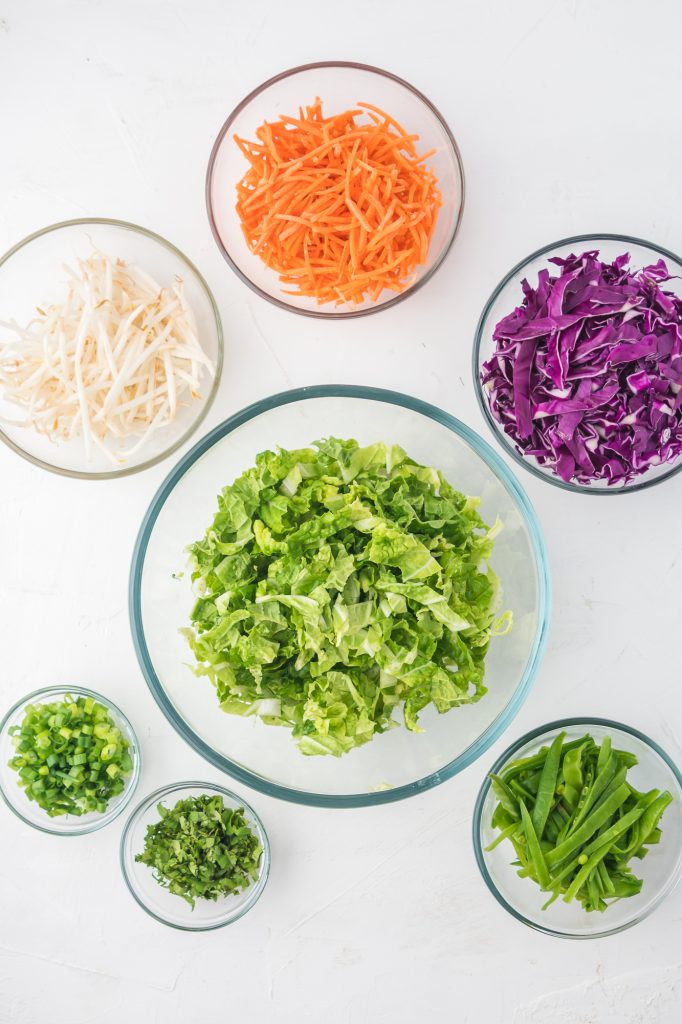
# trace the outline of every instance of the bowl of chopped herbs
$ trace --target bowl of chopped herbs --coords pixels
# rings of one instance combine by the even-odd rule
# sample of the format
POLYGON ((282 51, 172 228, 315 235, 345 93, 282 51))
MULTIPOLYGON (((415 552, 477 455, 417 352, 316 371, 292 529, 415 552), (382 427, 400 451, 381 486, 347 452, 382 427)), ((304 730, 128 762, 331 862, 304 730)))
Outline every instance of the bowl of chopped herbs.
POLYGON ((135 733, 128 719, 114 703, 100 694, 79 686, 59 685, 38 690, 21 699, 9 710, 0 724, 0 794, 9 808, 24 822, 44 832, 61 835, 82 835, 100 828, 114 820, 127 805, 137 785, 141 768, 141 752, 135 733))
POLYGON ((270 864, 269 842, 261 820, 249 804, 227 789, 210 783, 189 781, 173 784, 157 790, 144 799, 132 813, 122 835, 120 853, 123 876, 130 892, 139 905, 157 921, 182 930, 200 931, 218 928, 237 921, 254 906, 266 885, 270 864))
POLYGON ((682 774, 670 757, 652 740, 632 727, 603 719, 576 718, 550 723, 527 733, 502 754, 486 777, 476 803, 473 825, 474 852, 485 883, 501 905, 521 922, 548 934, 572 938, 597 938, 618 932, 641 921, 672 891, 682 875, 682 774))

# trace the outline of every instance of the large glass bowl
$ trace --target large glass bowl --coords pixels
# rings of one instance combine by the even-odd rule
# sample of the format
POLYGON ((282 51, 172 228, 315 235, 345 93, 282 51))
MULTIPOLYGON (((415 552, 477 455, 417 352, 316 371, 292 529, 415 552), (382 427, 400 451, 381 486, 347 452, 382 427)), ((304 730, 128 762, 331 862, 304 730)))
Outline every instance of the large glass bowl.
POLYGON ((271 859, 270 846, 266 831, 259 817, 249 804, 231 791, 212 783, 191 781, 170 784, 155 791, 141 801, 131 814, 122 833, 120 847, 120 864, 124 880, 131 894, 141 908, 160 923, 185 931, 203 931, 216 929, 235 922, 246 914, 256 903, 262 894, 268 879, 271 859), (159 821, 158 804, 170 810, 179 801, 194 797, 220 795, 225 806, 232 808, 243 808, 245 818, 263 848, 256 880, 246 890, 216 900, 196 899, 194 908, 181 897, 171 893, 157 882, 150 867, 135 860, 136 856, 144 851, 144 843, 147 827, 159 821))
POLYGON ((111 823, 127 806, 136 788, 140 777, 142 761, 141 749, 132 725, 126 716, 112 701, 100 694, 80 686, 61 684, 37 690, 29 694, 13 705, 0 724, 0 795, 9 808, 25 823, 43 832, 63 836, 73 836, 91 833, 111 823), (90 697, 107 708, 109 714, 128 742, 128 751, 132 761, 132 769, 126 778, 124 790, 109 801, 104 812, 90 812, 79 816, 72 814, 50 817, 38 803, 29 799, 24 788, 20 786, 18 773, 9 767, 8 762, 16 752, 9 729, 22 724, 28 704, 43 704, 62 701, 67 694, 73 697, 90 697))
POLYGON ((200 383, 201 393, 187 407, 180 409, 173 422, 155 432, 134 452, 138 439, 133 437, 127 446, 132 452, 116 465, 96 447, 87 459, 84 440, 80 437, 56 443, 28 426, 15 425, 23 418, 24 408, 5 399, 0 386, 0 441, 39 467, 67 476, 85 479, 103 479, 135 473, 161 461, 187 441, 205 418, 217 391, 223 362, 223 341, 221 321, 213 296, 204 279, 192 262, 176 247, 160 236, 144 228, 118 220, 98 218, 73 220, 48 226, 20 241, 0 258, 0 321, 14 320, 23 326, 34 317, 37 304, 58 301, 65 296, 67 277, 66 264, 72 266, 98 249, 110 256, 139 266, 164 286, 172 285, 176 276, 183 280, 186 299, 195 314, 199 343, 216 368, 212 381, 204 368, 200 383))
POLYGON ((598 744, 607 735, 613 739, 613 747, 636 754, 639 764, 628 770, 627 781, 643 793, 654 788, 671 791, 673 802, 666 808, 660 823, 662 834, 660 843, 650 847, 645 859, 630 862, 635 874, 644 881, 640 894, 614 902, 603 913, 585 911, 577 900, 567 904, 560 898, 543 911, 547 896, 529 878, 519 878, 513 862, 515 856, 512 845, 505 840, 489 852, 485 849, 500 833, 490 825, 496 801, 487 775, 478 796, 473 817, 473 839, 475 855, 485 883, 500 904, 522 923, 547 934, 573 939, 598 938, 621 931, 639 922, 654 910, 673 889, 682 875, 682 774, 670 757, 652 740, 632 727, 604 719, 572 718, 543 725, 526 734, 512 744, 491 767, 490 773, 500 774, 510 761, 531 756, 563 730, 568 741, 590 734, 598 744))
POLYGON ((406 395, 362 387, 321 386, 299 389, 270 397, 239 412, 209 433, 181 460, 160 488, 145 516, 134 551, 130 583, 130 611, 133 636, 141 668, 157 702, 177 731, 208 761, 242 782, 275 796, 304 803, 331 806, 359 806, 397 800, 436 785, 469 765, 503 732, 525 699, 541 658, 547 631, 550 599, 546 552, 537 519, 524 493, 497 455, 474 433, 449 414, 406 395), (192 655, 180 628, 188 625, 194 597, 186 568, 186 546, 202 535, 213 517, 218 492, 254 463, 257 453, 274 446, 301 447, 330 434, 369 443, 380 440, 401 445, 419 462, 439 468, 456 489, 482 498, 480 511, 489 523, 499 516, 505 526, 496 541, 491 563, 504 586, 503 607, 513 610, 514 626, 510 635, 492 640, 486 663, 487 695, 480 701, 439 716, 432 707, 420 719, 425 731, 417 735, 400 726, 340 758, 302 756, 287 729, 221 713, 212 684, 192 673, 192 655))
POLYGON ((221 128, 210 156, 206 182, 206 202, 211 229, 222 255, 242 281, 264 298, 283 308, 300 314, 322 318, 340 319, 364 315, 389 308, 415 292, 428 281, 445 259, 459 227, 464 201, 464 177, 461 159, 455 139, 442 116, 429 100, 410 84, 390 73, 370 66, 348 62, 320 62, 290 69, 268 80, 244 98, 229 116, 221 128), (385 290, 377 301, 368 300, 357 306, 317 305, 314 299, 285 294, 277 273, 268 267, 247 247, 235 207, 237 186, 249 165, 234 140, 234 135, 249 139, 255 138, 255 131, 265 120, 272 121, 285 114, 296 115, 299 108, 314 101, 317 96, 322 99, 325 113, 339 113, 355 106, 359 102, 368 102, 385 110, 398 120, 408 132, 420 136, 417 145, 420 152, 436 151, 427 164, 437 176, 443 200, 425 264, 417 268, 414 283, 400 294, 385 290))
POLYGON ((607 233, 578 235, 559 240, 537 250, 514 266, 497 285, 482 311, 476 330, 472 364, 475 390, 481 410, 497 442, 516 462, 537 477, 565 490, 589 495, 612 496, 635 492, 657 484, 682 470, 682 459, 650 468, 627 484, 609 486, 606 481, 596 481, 589 485, 564 481, 549 468, 544 467, 532 456, 523 454, 492 415, 485 390, 481 383, 481 369, 494 353, 493 331, 498 322, 522 303, 521 281, 526 277, 533 288, 537 286, 538 271, 550 267, 547 260, 553 256, 565 257, 571 254, 596 249, 604 262, 611 262, 625 251, 630 253, 632 267, 638 269, 664 259, 673 278, 664 285, 665 289, 682 296, 682 260, 673 253, 651 242, 625 235, 607 233))

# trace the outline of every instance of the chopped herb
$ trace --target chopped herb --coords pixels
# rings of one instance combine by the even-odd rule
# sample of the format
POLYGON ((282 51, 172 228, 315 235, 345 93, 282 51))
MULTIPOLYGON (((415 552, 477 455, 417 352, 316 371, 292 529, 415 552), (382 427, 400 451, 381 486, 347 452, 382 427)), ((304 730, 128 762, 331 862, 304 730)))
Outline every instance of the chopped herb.
POLYGON ((134 858, 152 868, 156 881, 171 893, 185 899, 194 910, 196 899, 214 900, 241 892, 257 880, 263 848, 246 818, 243 807, 231 808, 226 806, 221 795, 189 797, 179 801, 170 810, 160 802, 157 806, 160 820, 147 826, 144 852, 134 858))

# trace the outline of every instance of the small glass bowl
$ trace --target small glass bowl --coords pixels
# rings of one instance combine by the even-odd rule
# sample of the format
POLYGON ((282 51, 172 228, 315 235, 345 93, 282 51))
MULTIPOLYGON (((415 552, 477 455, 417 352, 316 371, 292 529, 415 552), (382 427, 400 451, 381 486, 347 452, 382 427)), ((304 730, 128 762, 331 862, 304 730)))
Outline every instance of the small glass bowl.
POLYGON ((121 838, 120 851, 120 865, 126 885, 136 902, 152 917, 161 923, 180 930, 197 932, 220 928, 236 921, 247 913, 259 899, 267 882, 271 860, 269 840, 260 818, 246 801, 229 790, 213 783, 192 781, 173 784, 157 789, 142 801, 129 816, 121 838), (143 851, 147 827, 159 820, 157 805, 161 803, 170 808, 179 800, 198 796, 219 794, 227 806, 244 809, 246 819, 256 834, 263 849, 258 879, 243 892, 216 900, 196 900, 194 911, 182 897, 170 893, 155 880, 152 869, 146 865, 135 861, 135 856, 143 851))
POLYGON ((220 130, 209 159, 206 182, 206 199, 209 220, 214 237, 223 256, 233 270, 253 291, 281 308, 305 315, 326 319, 341 319, 362 316, 392 307, 414 293, 428 281, 447 256, 460 224, 464 200, 464 177, 461 157, 455 140, 443 117, 428 99, 411 85, 393 74, 368 65, 340 61, 313 63, 289 69, 268 80, 244 98, 228 117, 220 130), (425 264, 417 268, 414 282, 400 294, 385 290, 377 301, 368 300, 357 306, 317 305, 314 299, 284 294, 279 276, 250 251, 245 241, 235 207, 236 187, 249 165, 232 137, 254 138, 256 129, 264 122, 285 114, 295 114, 301 106, 312 102, 317 97, 321 97, 326 113, 337 113, 355 106, 359 102, 370 102, 389 112, 411 133, 419 136, 418 146, 421 152, 436 150, 428 163, 437 176, 443 200, 425 264))
POLYGON ((494 328, 501 319, 522 303, 521 281, 526 277, 535 288, 539 270, 548 267, 548 259, 552 256, 565 257, 572 253, 595 249, 599 250, 600 258, 609 263, 624 252, 630 252, 631 267, 639 269, 663 258, 674 278, 663 285, 666 289, 682 295, 682 258, 651 242, 626 235, 604 233, 572 236, 546 245, 532 253, 513 267, 496 287, 483 309, 476 329, 472 365, 475 392, 482 412, 498 443, 516 462, 538 478, 565 490, 589 495, 612 496, 639 491, 670 478, 682 469, 682 459, 653 467, 624 485, 610 485, 605 481, 596 481, 589 485, 564 481, 549 468, 544 467, 532 456, 524 455, 493 416, 481 379, 482 366, 493 356, 496 347, 493 337, 494 328))
POLYGON ((548 896, 531 879, 518 877, 517 870, 512 864, 515 856, 511 845, 506 839, 488 853, 485 848, 500 834, 490 823, 496 801, 487 775, 478 795, 473 816, 473 842, 476 859, 486 885, 501 905, 519 921, 545 934, 574 939, 600 938, 622 931, 646 918, 677 885, 682 875, 682 774, 668 755, 653 741, 632 727, 605 719, 593 718, 570 718, 543 725, 525 734, 507 749, 490 769, 490 773, 500 774, 510 761, 532 755, 564 730, 568 741, 589 733, 597 743, 607 735, 611 737, 615 747, 636 754, 639 763, 628 771, 628 781, 642 792, 655 788, 670 791, 674 800, 666 809, 661 820, 661 843, 650 847, 645 859, 633 861, 634 873, 644 881, 640 894, 614 902, 603 912, 586 912, 576 900, 566 905, 561 897, 543 911, 542 907, 548 896))
POLYGON ((130 721, 112 701, 100 694, 84 687, 71 685, 58 685, 37 690, 24 697, 9 710, 0 724, 0 794, 7 805, 22 821, 43 832, 63 836, 75 836, 91 833, 111 823, 127 806, 136 788, 140 776, 142 761, 141 749, 130 721), (43 704, 63 699, 66 694, 76 697, 90 697, 107 708, 110 715, 128 742, 133 768, 127 777, 124 790, 110 801, 104 813, 93 812, 78 816, 68 814, 52 818, 36 802, 29 799, 23 787, 19 786, 19 775, 7 765, 15 750, 9 731, 10 727, 22 724, 27 704, 43 704))
MULTIPOLYGON (((67 275, 65 267, 91 255, 96 248, 113 257, 137 264, 163 285, 171 284, 176 276, 182 278, 186 298, 195 316, 199 342, 216 369, 212 381, 204 368, 200 383, 202 395, 180 410, 173 422, 155 432, 133 453, 116 465, 97 447, 88 458, 83 437, 56 442, 26 425, 20 425, 25 409, 7 399, 0 387, 0 440, 15 452, 41 468, 66 476, 82 479, 107 479, 136 473, 160 462, 184 444, 194 433, 209 411, 218 389, 223 364, 223 337, 220 316, 208 285, 193 263, 178 249, 164 238, 142 227, 122 221, 103 218, 85 218, 50 225, 25 238, 0 257, 0 320, 14 320, 23 325, 34 317, 37 303, 57 301, 65 294, 67 275)), ((128 446, 132 450, 139 439, 133 438, 128 446)))

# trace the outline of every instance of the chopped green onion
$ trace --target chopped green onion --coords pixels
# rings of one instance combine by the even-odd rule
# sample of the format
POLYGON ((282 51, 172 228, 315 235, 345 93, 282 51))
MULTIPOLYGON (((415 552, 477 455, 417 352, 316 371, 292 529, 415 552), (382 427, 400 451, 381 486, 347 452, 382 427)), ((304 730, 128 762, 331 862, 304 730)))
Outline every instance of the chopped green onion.
POLYGON ((66 695, 62 700, 43 705, 31 704, 26 706, 22 722, 8 729, 17 754, 9 762, 9 767, 18 773, 19 781, 29 799, 33 800, 52 817, 70 814, 77 816, 92 812, 103 813, 110 801, 124 791, 126 778, 133 768, 127 740, 105 706, 90 697, 66 695))

